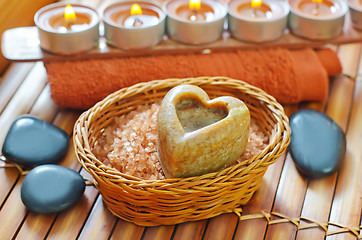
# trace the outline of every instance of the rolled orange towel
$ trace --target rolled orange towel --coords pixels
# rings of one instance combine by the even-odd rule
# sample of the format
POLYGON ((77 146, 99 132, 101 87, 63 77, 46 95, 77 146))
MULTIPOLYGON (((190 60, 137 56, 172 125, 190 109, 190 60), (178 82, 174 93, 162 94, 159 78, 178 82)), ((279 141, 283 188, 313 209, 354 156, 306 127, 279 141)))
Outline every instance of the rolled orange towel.
POLYGON ((50 62, 44 63, 46 68, 51 89, 52 98, 59 107, 64 108, 87 109, 109 94, 121 88, 130 86, 136 83, 158 79, 209 76, 225 76, 242 80, 261 88, 273 96, 281 103, 297 103, 301 101, 317 100, 324 100, 328 94, 328 73, 333 71, 333 75, 341 71, 341 65, 335 52, 330 49, 323 50, 323 56, 329 55, 333 57, 319 57, 319 52, 311 49, 291 50, 277 48, 275 49, 265 49, 214 53, 205 54, 163 55, 159 56, 131 57, 100 59, 92 59, 80 61, 50 62), (324 66, 332 66, 327 72, 324 66))
POLYGON ((326 70, 329 76, 332 76, 340 74, 342 71, 342 66, 336 53, 330 49, 328 48, 323 48, 325 49, 321 49, 316 52, 319 59, 323 66, 326 70))

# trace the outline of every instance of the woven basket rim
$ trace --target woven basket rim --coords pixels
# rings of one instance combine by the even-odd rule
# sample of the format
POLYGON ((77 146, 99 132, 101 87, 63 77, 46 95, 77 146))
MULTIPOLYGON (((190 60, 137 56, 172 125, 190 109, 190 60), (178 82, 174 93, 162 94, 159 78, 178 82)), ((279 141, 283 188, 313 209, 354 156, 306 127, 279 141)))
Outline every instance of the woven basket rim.
MULTIPOLYGON (((238 80, 227 77, 220 76, 218 77, 177 78, 172 78, 161 80, 154 80, 135 84, 129 87, 123 88, 110 94, 86 111, 81 114, 74 127, 74 133, 82 133, 83 137, 76 134, 72 137, 76 152, 79 151, 79 146, 82 145, 82 140, 84 140, 86 145, 88 144, 84 138, 88 131, 87 127, 82 126, 80 119, 84 120, 84 125, 88 125, 91 120, 99 113, 110 105, 115 104, 115 100, 120 94, 125 94, 122 99, 128 98, 136 95, 143 91, 165 89, 162 84, 165 81, 173 82, 176 84, 170 84, 169 88, 182 84, 189 84, 201 86, 206 84, 216 86, 219 80, 222 82, 222 86, 241 86, 246 89, 250 90, 249 95, 263 102, 267 102, 269 110, 278 110, 281 114, 274 114, 275 118, 280 120, 275 122, 275 128, 279 129, 283 139, 282 144, 288 146, 290 141, 289 137, 291 132, 288 118, 285 114, 282 105, 277 102, 275 98, 261 89, 241 80, 238 80), (211 78, 212 84, 209 83, 211 78)), ((275 137, 264 149, 256 155, 249 159, 237 164, 228 167, 217 172, 213 172, 198 176, 182 178, 172 178, 157 180, 149 180, 143 179, 122 173, 116 169, 105 165, 97 158, 88 146, 83 153, 76 154, 77 159, 81 164, 93 177, 96 173, 88 168, 92 165, 103 173, 101 177, 108 178, 122 178, 122 183, 135 184, 141 187, 161 187, 165 184, 170 184, 175 183, 201 181, 205 179, 216 178, 231 173, 244 165, 246 161, 251 160, 249 164, 266 157, 275 147, 277 138, 275 137), (91 159, 90 163, 86 163, 81 159, 79 155, 91 159)), ((111 181, 112 184, 117 185, 118 181, 111 181)), ((272 164, 274 161, 268 164, 272 164)))

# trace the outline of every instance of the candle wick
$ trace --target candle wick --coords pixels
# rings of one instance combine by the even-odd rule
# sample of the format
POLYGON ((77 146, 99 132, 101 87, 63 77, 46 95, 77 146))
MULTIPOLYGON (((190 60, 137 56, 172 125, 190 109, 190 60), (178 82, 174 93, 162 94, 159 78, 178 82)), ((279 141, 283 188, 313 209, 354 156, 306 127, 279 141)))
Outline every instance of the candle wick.
POLYGON ((133 27, 142 26, 143 24, 143 23, 137 16, 134 20, 133 25, 133 27))
POLYGON ((190 18, 191 21, 196 21, 197 19, 198 11, 196 9, 192 9, 192 14, 190 18))
POLYGON ((67 21, 66 27, 67 31, 71 31, 72 26, 74 25, 74 21, 67 21))
POLYGON ((252 12, 252 17, 255 18, 256 18, 257 14, 257 11, 255 7, 252 12))
POLYGON ((204 15, 197 10, 199 9, 192 9, 192 12, 190 17, 188 18, 192 21, 200 21, 207 20, 207 16, 204 15))
POLYGON ((315 10, 314 15, 319 15, 320 7, 319 1, 318 3, 317 1, 315 10))

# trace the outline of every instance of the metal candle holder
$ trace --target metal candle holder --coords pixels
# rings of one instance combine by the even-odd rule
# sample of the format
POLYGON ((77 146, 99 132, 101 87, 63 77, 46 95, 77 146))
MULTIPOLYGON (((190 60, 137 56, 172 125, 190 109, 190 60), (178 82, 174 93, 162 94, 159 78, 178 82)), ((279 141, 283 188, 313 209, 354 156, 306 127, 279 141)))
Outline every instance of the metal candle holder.
POLYGON ((350 15, 353 27, 358 30, 362 30, 362 8, 361 4, 358 8, 357 5, 358 3, 355 1, 354 3, 353 0, 350 0, 349 3, 349 5, 350 15))
POLYGON ((348 11, 348 8, 344 0, 334 0, 334 3, 339 12, 331 16, 325 16, 327 17, 319 16, 314 16, 305 14, 296 9, 291 4, 291 9, 288 24, 290 29, 292 33, 298 36, 314 40, 324 40, 331 39, 339 35, 343 32, 344 20, 345 16, 348 11))
POLYGON ((72 30, 64 32, 61 32, 53 28, 49 22, 50 18, 60 14, 64 14, 64 10, 66 5, 65 3, 55 3, 46 6, 37 11, 34 17, 34 21, 38 29, 40 44, 41 48, 52 53, 67 55, 75 54, 87 51, 97 46, 99 37, 99 23, 100 19, 96 10, 84 5, 76 4, 71 4, 76 14, 79 13, 89 15, 90 21, 86 28, 78 31, 76 30, 72 30))
POLYGON ((188 4, 188 0, 169 0, 164 3, 164 5, 167 11, 167 20, 166 29, 169 37, 177 41, 188 44, 196 45, 200 45, 210 43, 220 39, 224 30, 224 25, 227 12, 225 4, 219 1, 215 0, 203 0, 202 3, 210 5, 214 11, 214 16, 211 20, 201 21, 190 21, 186 19, 181 18, 175 13, 175 9, 181 5, 179 4, 188 4))
POLYGON ((237 11, 238 7, 242 4, 250 4, 250 0, 231 0, 228 4, 228 22, 229 30, 232 36, 240 40, 251 42, 263 42, 276 40, 282 36, 286 28, 287 24, 287 19, 289 12, 289 6, 287 2, 280 1, 276 1, 264 0, 263 2, 270 7, 272 14, 270 18, 253 18, 248 16, 244 16, 237 11))
POLYGON ((123 1, 111 5, 105 9, 104 14, 104 30, 105 36, 107 43, 118 48, 127 50, 134 49, 142 49, 149 48, 158 44, 162 39, 165 33, 165 22, 166 14, 163 7, 157 4, 145 1, 123 1), (126 9, 130 10, 133 3, 139 4, 142 9, 152 11, 157 15, 159 20, 157 24, 153 25, 146 26, 142 26, 130 28, 124 26, 120 23, 117 23, 111 20, 110 15, 114 12, 118 11, 122 11, 126 9))

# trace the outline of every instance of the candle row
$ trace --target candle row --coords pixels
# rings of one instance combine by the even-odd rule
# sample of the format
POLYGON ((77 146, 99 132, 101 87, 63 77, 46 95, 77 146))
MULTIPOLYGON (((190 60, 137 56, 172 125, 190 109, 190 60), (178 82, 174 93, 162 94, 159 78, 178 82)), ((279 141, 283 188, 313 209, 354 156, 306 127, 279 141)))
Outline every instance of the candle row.
MULTIPOLYGON (((210 43, 220 38, 225 28, 226 23, 232 36, 237 39, 250 42, 262 42, 275 40, 282 36, 288 26, 293 34, 306 38, 316 40, 323 40, 335 37, 343 32, 344 18, 349 8, 344 0, 290 0, 290 2, 278 0, 230 0, 226 3, 216 0, 168 0, 162 5, 149 1, 131 1, 127 0, 110 5, 104 11, 101 18, 95 9, 78 4, 67 5, 63 3, 57 3, 49 5, 39 10, 34 17, 38 29, 41 49, 60 54, 73 54, 90 50, 98 44, 100 23, 103 19, 104 35, 108 44, 123 49, 140 49, 154 46, 161 41, 166 32, 170 38, 183 43, 196 45, 210 43)), ((353 26, 357 29, 362 30, 362 0, 349 0, 349 7, 353 26)))

